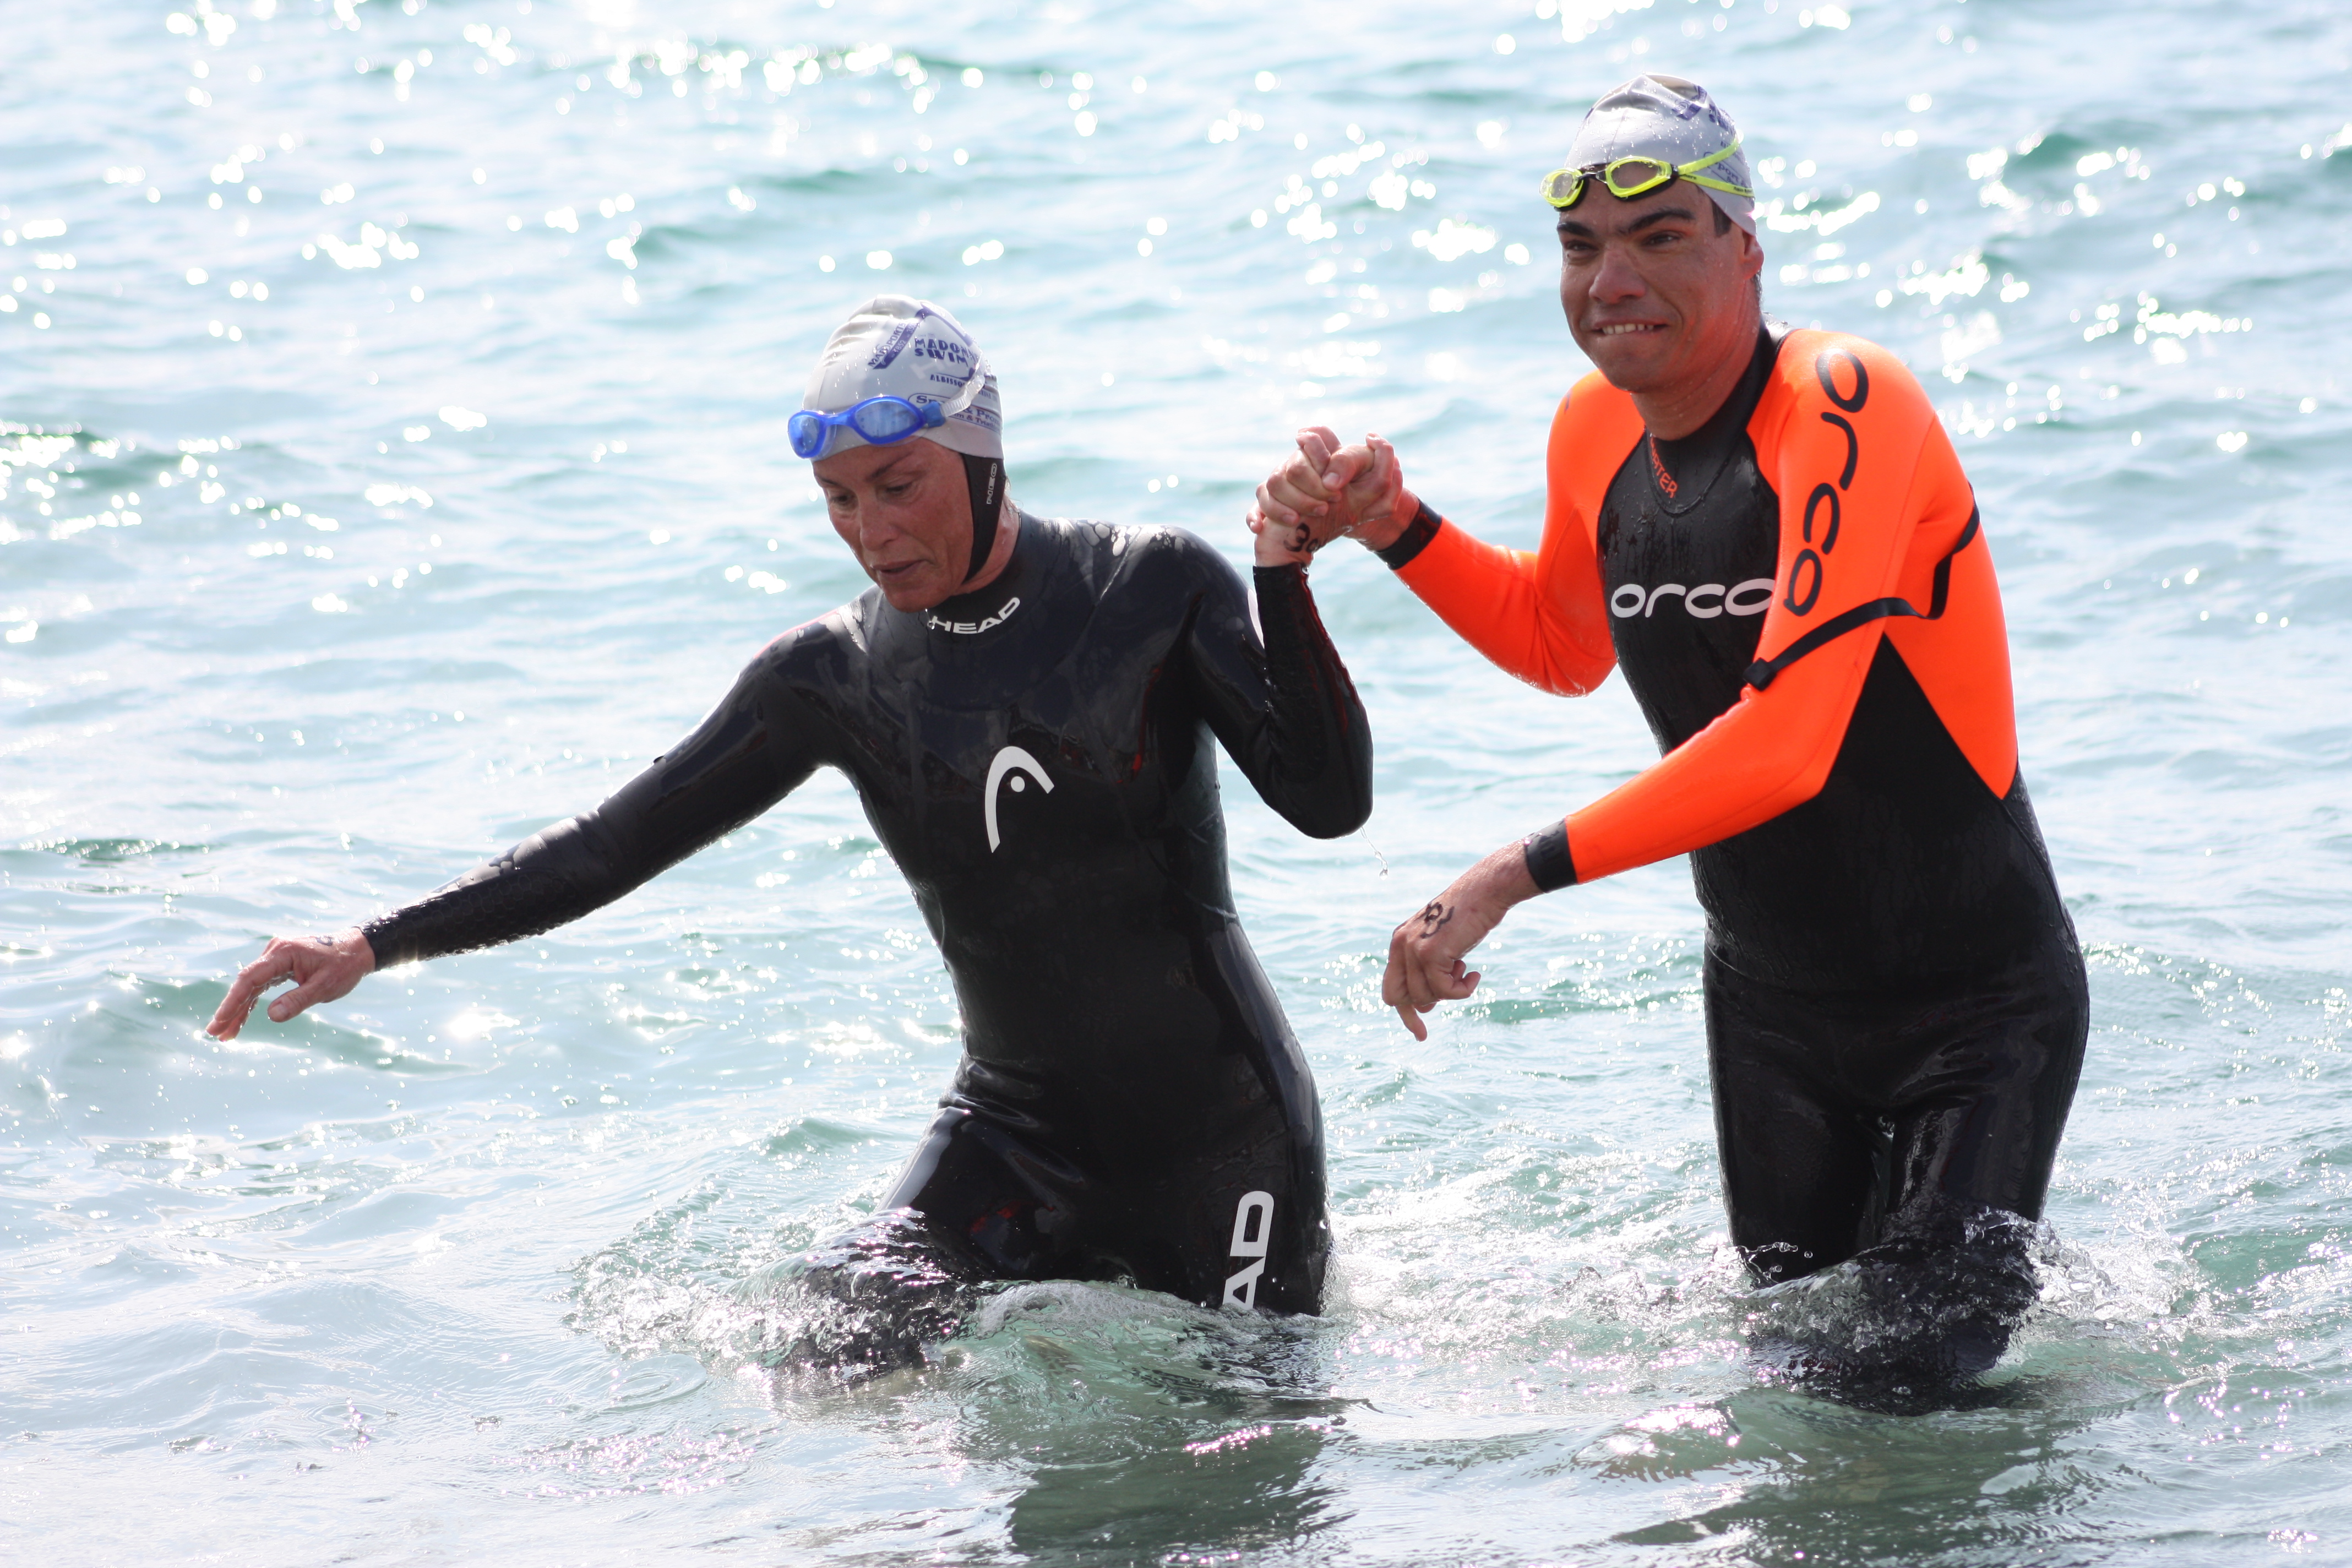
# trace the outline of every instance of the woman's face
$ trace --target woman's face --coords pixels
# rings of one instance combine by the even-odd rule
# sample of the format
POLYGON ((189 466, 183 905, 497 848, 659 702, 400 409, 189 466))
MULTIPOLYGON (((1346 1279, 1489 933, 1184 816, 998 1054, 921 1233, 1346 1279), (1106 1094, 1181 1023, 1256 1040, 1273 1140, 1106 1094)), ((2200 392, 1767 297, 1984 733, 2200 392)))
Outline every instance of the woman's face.
POLYGON ((972 535, 970 492, 964 466, 959 455, 931 440, 917 437, 889 446, 860 446, 820 458, 813 465, 835 529, 893 608, 904 611, 929 610, 959 592, 970 569, 972 535))

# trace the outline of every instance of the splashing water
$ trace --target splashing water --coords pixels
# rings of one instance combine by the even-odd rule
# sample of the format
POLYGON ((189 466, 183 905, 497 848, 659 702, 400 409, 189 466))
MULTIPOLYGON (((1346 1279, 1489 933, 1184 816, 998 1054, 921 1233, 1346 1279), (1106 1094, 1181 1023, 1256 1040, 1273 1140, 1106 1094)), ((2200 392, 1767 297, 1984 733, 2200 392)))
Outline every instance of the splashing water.
POLYGON ((2352 1436, 2345 780, 2347 332, 2335 300, 2352 222, 2341 8, 2078 5, 2057 30, 2016 5, 1528 3, 1495 9, 902 12, 854 0, 780 13, 611 0, 247 0, 180 8, 16 7, 0 113, 0 1425, 21 1552, 58 1564, 167 1556, 624 1562, 714 1549, 792 1563, 2183 1563, 2347 1556, 2352 1436), (1481 992, 1413 1043, 1377 1002, 1389 924, 1477 856, 1622 782, 1651 752, 1622 690, 1568 705, 1507 683, 1352 550, 1318 563, 1316 594, 1376 726, 1381 816, 1362 843, 1302 841, 1230 781, 1235 896, 1318 1073, 1329 1130, 1337 1278, 1325 1317, 1279 1322, 1090 1282, 977 1289, 919 1368, 845 1377, 794 1354, 845 1326, 795 1284, 803 1254, 869 1223, 956 1058, 955 1007, 919 918, 845 786, 830 776, 608 911, 501 952, 376 975, 343 1003, 218 1046, 196 1031, 264 934, 338 928, 593 802, 686 731, 754 649, 863 588, 780 430, 813 353, 857 300, 888 288, 949 302, 986 345, 1005 387, 1013 491, 1034 510, 1190 525, 1236 554, 1252 486, 1303 424, 1391 436, 1421 494, 1489 539, 1533 543, 1549 411, 1582 368, 1557 318, 1537 182, 1600 89, 1652 68, 1697 77, 1740 119, 1757 171, 1769 310, 1884 341, 1928 384, 1976 486, 2005 587, 2026 771, 2090 960, 2095 1027, 2020 1327, 1964 1396, 1841 1404, 1773 1359, 1900 1328, 1862 1266, 1759 1292, 1726 1244, 1696 1003, 1701 935, 1684 869, 1661 866, 1527 906, 1482 951, 1481 992), (2258 88, 2205 66, 2216 35, 2265 63, 2258 88))

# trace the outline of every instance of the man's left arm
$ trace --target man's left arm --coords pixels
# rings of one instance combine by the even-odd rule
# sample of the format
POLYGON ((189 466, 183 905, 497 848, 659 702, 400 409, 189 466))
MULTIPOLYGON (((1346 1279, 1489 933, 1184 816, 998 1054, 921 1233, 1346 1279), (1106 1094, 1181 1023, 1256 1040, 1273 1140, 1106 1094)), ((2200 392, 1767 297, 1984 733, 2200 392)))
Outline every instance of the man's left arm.
POLYGON ((1371 741, 1363 705, 1322 623, 1307 583, 1305 552, 1291 551, 1269 531, 1258 537, 1253 574, 1257 626, 1253 626, 1249 596, 1236 573, 1205 543, 1186 538, 1199 595, 1185 650, 1192 693, 1213 731, 1265 802, 1302 832, 1319 838, 1338 837, 1362 826, 1371 810, 1371 741))

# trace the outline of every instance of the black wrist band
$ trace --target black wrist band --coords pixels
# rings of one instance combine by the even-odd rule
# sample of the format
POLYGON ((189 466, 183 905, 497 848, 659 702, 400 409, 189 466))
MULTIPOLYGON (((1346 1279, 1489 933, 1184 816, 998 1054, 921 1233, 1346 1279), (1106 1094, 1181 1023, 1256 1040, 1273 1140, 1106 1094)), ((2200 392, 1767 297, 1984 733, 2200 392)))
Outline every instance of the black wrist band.
POLYGON ((1547 893, 1576 884, 1578 878, 1570 850, 1564 821, 1556 823, 1523 839, 1523 853, 1528 872, 1540 891, 1547 893))
POLYGON ((1417 497, 1417 511, 1403 531, 1391 545, 1374 552, 1391 570, 1401 569, 1416 558, 1436 534, 1444 520, 1417 497))

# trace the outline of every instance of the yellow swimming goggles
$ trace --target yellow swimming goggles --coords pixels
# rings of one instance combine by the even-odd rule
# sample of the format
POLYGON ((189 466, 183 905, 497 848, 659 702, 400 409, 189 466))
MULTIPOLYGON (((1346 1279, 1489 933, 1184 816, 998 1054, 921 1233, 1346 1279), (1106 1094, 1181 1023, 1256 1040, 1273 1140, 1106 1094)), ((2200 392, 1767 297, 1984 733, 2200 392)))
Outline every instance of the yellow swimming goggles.
POLYGON ((1558 169, 1545 176, 1541 187, 1544 199, 1557 210, 1565 211, 1578 205, 1590 183, 1596 179, 1619 199, 1631 199, 1665 186, 1680 177, 1698 185, 1738 196, 1753 198, 1753 189, 1702 174, 1698 172, 1722 162, 1739 149, 1738 139, 1712 155, 1680 166, 1653 155, 1631 155, 1578 169, 1558 169))

